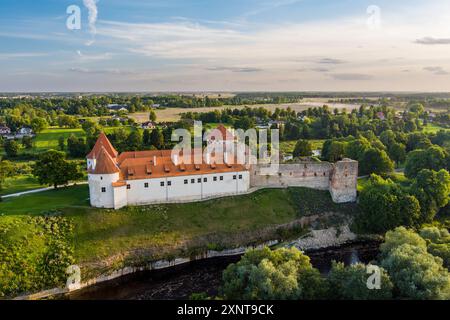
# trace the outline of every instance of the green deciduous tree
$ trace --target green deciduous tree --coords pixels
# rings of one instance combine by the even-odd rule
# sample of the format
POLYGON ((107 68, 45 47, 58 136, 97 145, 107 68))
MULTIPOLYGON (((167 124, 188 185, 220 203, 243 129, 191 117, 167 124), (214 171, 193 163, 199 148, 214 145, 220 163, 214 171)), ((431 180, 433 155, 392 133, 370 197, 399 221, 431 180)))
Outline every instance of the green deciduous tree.
POLYGON ((361 138, 350 141, 346 146, 345 153, 346 157, 353 159, 358 161, 362 159, 365 153, 371 146, 370 142, 366 139, 366 138, 362 137, 361 138))
POLYGON ((80 171, 76 163, 65 160, 65 154, 62 152, 54 150, 50 150, 40 155, 33 168, 33 174, 37 177, 40 184, 52 185, 56 188, 61 185, 67 185, 71 181, 75 181, 81 179, 83 175, 80 171))
POLYGON ((367 285, 367 280, 370 275, 367 272, 367 266, 359 263, 347 267, 342 263, 337 263, 333 261, 332 267, 330 272, 328 275, 329 290, 330 298, 336 299, 355 300, 373 300, 390 299, 392 296, 393 285, 387 273, 384 269, 380 268, 381 276, 380 289, 369 289, 367 285))
POLYGON ((143 142, 143 136, 141 131, 139 130, 134 130, 129 134, 127 144, 128 147, 128 150, 135 151, 139 150, 142 148, 143 142))
POLYGON ((13 165, 10 161, 4 160, 0 160, 0 190, 4 189, 3 188, 3 185, 5 181, 5 179, 11 176, 13 172, 13 165))
POLYGON ((430 139, 423 133, 412 133, 407 136, 406 148, 407 147, 407 152, 417 149, 426 149, 432 146, 430 139))
POLYGON ((404 244, 408 244, 414 246, 419 247, 426 250, 427 244, 425 240, 422 237, 412 230, 402 226, 394 229, 395 230, 388 231, 385 235, 385 241, 381 244, 380 248, 382 256, 386 257, 390 254, 392 250, 404 244))
POLYGON ((385 180, 378 176, 372 175, 370 181, 366 187, 362 190, 359 198, 359 202, 361 210, 360 214, 355 218, 355 222, 363 231, 381 233, 401 225, 410 226, 415 225, 419 219, 420 215, 420 207, 419 202, 415 197, 410 195, 403 190, 395 183, 389 179, 385 180))
POLYGON ((47 122, 44 118, 40 117, 37 117, 31 120, 31 128, 35 133, 39 133, 46 129, 48 127, 48 123, 47 122))
POLYGON ((421 206, 421 222, 431 222, 439 209, 444 207, 449 203, 450 197, 450 175, 447 170, 442 169, 438 172, 426 169, 422 169, 417 175, 411 188, 411 191, 419 201, 421 206))
POLYGON ((33 141, 31 136, 24 136, 22 139, 22 144, 25 149, 31 149, 33 146, 33 141))
POLYGON ((405 165, 405 174, 408 178, 412 178, 416 177, 419 172, 423 169, 428 169, 436 171, 447 168, 448 162, 448 155, 446 151, 442 148, 435 145, 423 150, 421 149, 410 152, 407 157, 405 165))
POLYGON ((272 251, 267 247, 261 250, 251 250, 246 253, 238 263, 229 265, 223 274, 223 281, 222 294, 227 299, 248 299, 252 300, 261 299, 312 299, 322 297, 326 289, 325 283, 317 270, 313 268, 308 257, 295 248, 287 249, 280 249, 272 251))
POLYGON ((7 140, 4 144, 4 146, 5 152, 8 157, 13 158, 17 156, 19 151, 19 144, 14 140, 7 140))
POLYGON ((389 254, 382 260, 381 264, 388 272, 393 282, 401 297, 415 299, 450 299, 450 276, 448 270, 444 268, 442 259, 429 254, 423 247, 407 244, 403 244, 391 250, 389 254))
POLYGON ((161 149, 164 145, 164 137, 160 130, 158 129, 153 129, 151 133, 150 138, 151 145, 155 147, 157 149, 161 149))
POLYGON ((361 171, 362 174, 385 174, 393 171, 394 165, 392 161, 384 150, 374 149, 376 148, 371 148, 366 151, 363 156, 360 163, 361 171))
POLYGON ((394 142, 388 149, 388 154, 390 158, 398 164, 403 162, 406 158, 406 148, 404 144, 394 142))
POLYGON ((307 140, 299 140, 296 144, 296 145, 293 152, 293 156, 296 157, 307 157, 312 155, 312 144, 307 140))
POLYGON ((75 135, 71 134, 67 140, 67 147, 69 155, 74 158, 81 158, 86 156, 87 151, 87 147, 84 138, 79 137, 78 139, 75 135))
POLYGON ((155 120, 156 122, 157 117, 155 111, 151 110, 149 113, 149 120, 154 122, 155 120))
POLYGON ((428 247, 427 246, 428 252, 435 256, 437 256, 443 259, 444 266, 449 269, 450 265, 450 234, 448 230, 443 228, 431 227, 424 227, 420 232, 421 237, 427 241, 428 247))
POLYGON ((327 140, 324 144, 322 151, 322 155, 324 159, 329 160, 327 161, 335 162, 342 159, 345 155, 346 142, 327 140))

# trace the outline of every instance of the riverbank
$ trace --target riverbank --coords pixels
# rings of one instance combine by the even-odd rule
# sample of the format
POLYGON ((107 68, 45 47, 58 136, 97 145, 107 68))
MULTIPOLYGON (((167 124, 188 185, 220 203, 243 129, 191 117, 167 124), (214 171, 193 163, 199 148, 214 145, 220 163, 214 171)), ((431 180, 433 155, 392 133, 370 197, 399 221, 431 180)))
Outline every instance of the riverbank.
MULTIPOLYGON (((130 299, 137 300, 182 300, 189 299, 191 295, 200 293, 215 297, 219 292, 221 281, 222 273, 230 263, 235 263, 240 260, 241 254, 229 256, 218 257, 200 260, 162 270, 145 271, 132 274, 76 291, 60 297, 60 299, 81 300, 94 300, 98 299, 115 300, 126 300, 130 299)), ((347 265, 357 262, 367 263, 374 260, 378 254, 379 241, 356 241, 339 247, 334 247, 311 250, 305 252, 311 259, 311 264, 323 274, 329 273, 332 260, 343 262, 347 265)))
MULTIPOLYGON (((236 262, 247 250, 261 248, 265 246, 274 247, 290 247, 294 246, 307 253, 317 257, 322 256, 322 259, 328 259, 327 270, 323 266, 318 269, 324 272, 328 272, 331 262, 328 253, 332 252, 331 256, 339 256, 339 252, 345 253, 349 247, 354 251, 354 247, 358 247, 360 252, 378 252, 379 241, 372 239, 358 239, 349 229, 347 225, 337 228, 333 227, 321 230, 313 230, 308 234, 294 241, 281 243, 277 240, 266 242, 259 245, 243 247, 219 251, 209 250, 194 257, 186 258, 181 257, 170 260, 163 260, 155 261, 143 266, 135 267, 126 267, 79 284, 75 290, 70 290, 66 288, 56 288, 29 295, 22 296, 15 298, 21 300, 33 300, 51 298, 55 297, 60 298, 67 296, 76 299, 83 296, 85 292, 95 292, 98 288, 107 287, 116 283, 122 283, 122 279, 134 279, 134 275, 160 273, 165 274, 188 267, 193 264, 200 263, 210 260, 214 261, 218 258, 221 262, 226 261, 236 262)), ((335 259, 349 264, 357 261, 353 257, 352 252, 348 261, 340 259, 335 259)), ((360 260, 366 262, 371 260, 360 260)), ((124 290, 124 294, 128 291, 124 290)))
MULTIPOLYGON (((7 264, 11 269, 22 264, 29 266, 27 270, 22 269, 22 274, 16 272, 5 291, 5 296, 15 296, 28 292, 40 292, 40 295, 29 295, 24 298, 41 298, 63 292, 63 288, 41 292, 45 289, 65 285, 66 275, 58 270, 58 280, 43 286, 27 279, 38 276, 36 266, 51 244, 41 229, 50 225, 52 230, 61 230, 59 226, 68 225, 63 236, 64 244, 69 250, 73 264, 80 266, 82 282, 86 286, 150 268, 170 267, 177 264, 222 254, 225 249, 235 250, 227 255, 236 254, 236 250, 241 250, 275 240, 288 243, 307 235, 311 230, 321 230, 346 224, 358 212, 357 204, 334 204, 328 192, 304 188, 272 189, 261 190, 251 194, 207 201, 199 203, 173 204, 126 208, 119 210, 109 210, 90 207, 86 202, 86 186, 83 185, 7 199, 3 202, 0 214, 0 229, 8 230, 0 243, 6 252, 15 252, 18 258, 13 260, 15 264, 7 264), (18 231, 23 236, 17 237, 18 231), (33 259, 26 259, 33 254, 33 259)), ((344 234, 337 227, 334 233, 344 234)), ((313 236, 303 239, 310 242, 313 236)), ((326 241, 319 246, 331 244, 326 241)))

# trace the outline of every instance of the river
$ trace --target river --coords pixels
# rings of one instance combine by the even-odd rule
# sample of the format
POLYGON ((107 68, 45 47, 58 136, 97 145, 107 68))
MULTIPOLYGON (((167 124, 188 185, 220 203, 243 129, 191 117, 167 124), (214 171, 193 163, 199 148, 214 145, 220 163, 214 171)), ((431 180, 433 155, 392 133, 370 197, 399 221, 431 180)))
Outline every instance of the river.
MULTIPOLYGON (((66 299, 93 300, 107 300, 111 299, 130 300, 156 300, 169 299, 174 300, 189 299, 190 294, 204 292, 211 296, 218 295, 223 270, 231 263, 239 261, 240 255, 231 257, 215 258, 191 262, 187 264, 163 270, 149 271, 144 271, 102 283, 68 294, 66 299)), ((371 242, 369 243, 356 243, 336 248, 312 251, 306 253, 311 259, 311 263, 323 274, 328 273, 333 260, 343 262, 347 265, 359 262, 367 263, 375 259, 379 252, 379 243, 371 242)))

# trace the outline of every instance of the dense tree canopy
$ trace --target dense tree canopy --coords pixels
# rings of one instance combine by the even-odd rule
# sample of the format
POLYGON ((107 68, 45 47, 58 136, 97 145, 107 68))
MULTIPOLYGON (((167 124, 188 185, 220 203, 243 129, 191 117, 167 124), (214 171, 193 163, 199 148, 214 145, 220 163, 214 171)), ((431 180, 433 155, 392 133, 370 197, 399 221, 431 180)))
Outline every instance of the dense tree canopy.
POLYGON ((426 169, 422 169, 417 175, 411 188, 412 192, 419 201, 421 206, 422 222, 431 222, 438 211, 440 209, 444 207, 449 203, 450 197, 450 175, 448 171, 443 169, 438 172, 426 169))
POLYGON ((250 300, 259 299, 312 299, 317 298, 325 292, 324 281, 317 270, 312 267, 308 257, 295 248, 289 249, 280 249, 272 251, 267 247, 261 250, 251 250, 246 253, 238 263, 229 265, 223 274, 223 281, 222 294, 227 299, 246 299, 250 300))
POLYGON ((355 219, 355 223, 363 230, 367 232, 374 232, 378 233, 387 231, 401 225, 408 226, 416 225, 420 217, 420 206, 419 202, 415 197, 410 195, 399 187, 396 183, 389 179, 385 180, 378 176, 372 174, 369 184, 362 190, 359 198, 359 202, 361 210, 360 214, 355 219))
POLYGON ((392 290, 393 286, 388 274, 384 269, 380 268, 381 276, 380 289, 369 289, 367 284, 368 280, 367 266, 360 263, 345 267, 343 263, 333 262, 331 270, 327 277, 329 285, 329 298, 351 300, 375 300, 388 299, 392 298, 392 290))
POLYGON ((405 174, 408 178, 412 178, 416 177, 419 172, 423 169, 428 169, 438 171, 447 168, 448 162, 448 153, 442 148, 438 146, 432 146, 426 149, 421 149, 415 150, 409 153, 406 160, 405 167, 405 174))
POLYGON ((306 140, 299 140, 296 144, 296 145, 293 152, 293 156, 296 157, 307 157, 312 155, 312 145, 310 141, 306 140))
POLYGON ((374 149, 376 148, 371 148, 365 151, 360 163, 360 174, 385 174, 393 171, 394 165, 392 161, 384 150, 374 149))

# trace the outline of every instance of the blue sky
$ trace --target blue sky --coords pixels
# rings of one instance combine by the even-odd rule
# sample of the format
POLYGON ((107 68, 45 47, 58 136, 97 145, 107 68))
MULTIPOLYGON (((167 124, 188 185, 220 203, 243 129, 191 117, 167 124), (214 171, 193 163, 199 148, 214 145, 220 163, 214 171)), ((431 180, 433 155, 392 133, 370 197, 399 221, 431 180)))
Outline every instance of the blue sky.
POLYGON ((300 90, 373 91, 384 90, 407 91, 450 91, 450 6, 446 0, 393 0, 389 1, 341 0, 230 0, 224 1, 208 0, 40 0, 1 0, 0 5, 0 66, 0 91, 193 91, 300 90), (65 26, 69 15, 65 11, 70 4, 81 8, 81 30, 70 30, 65 26))

